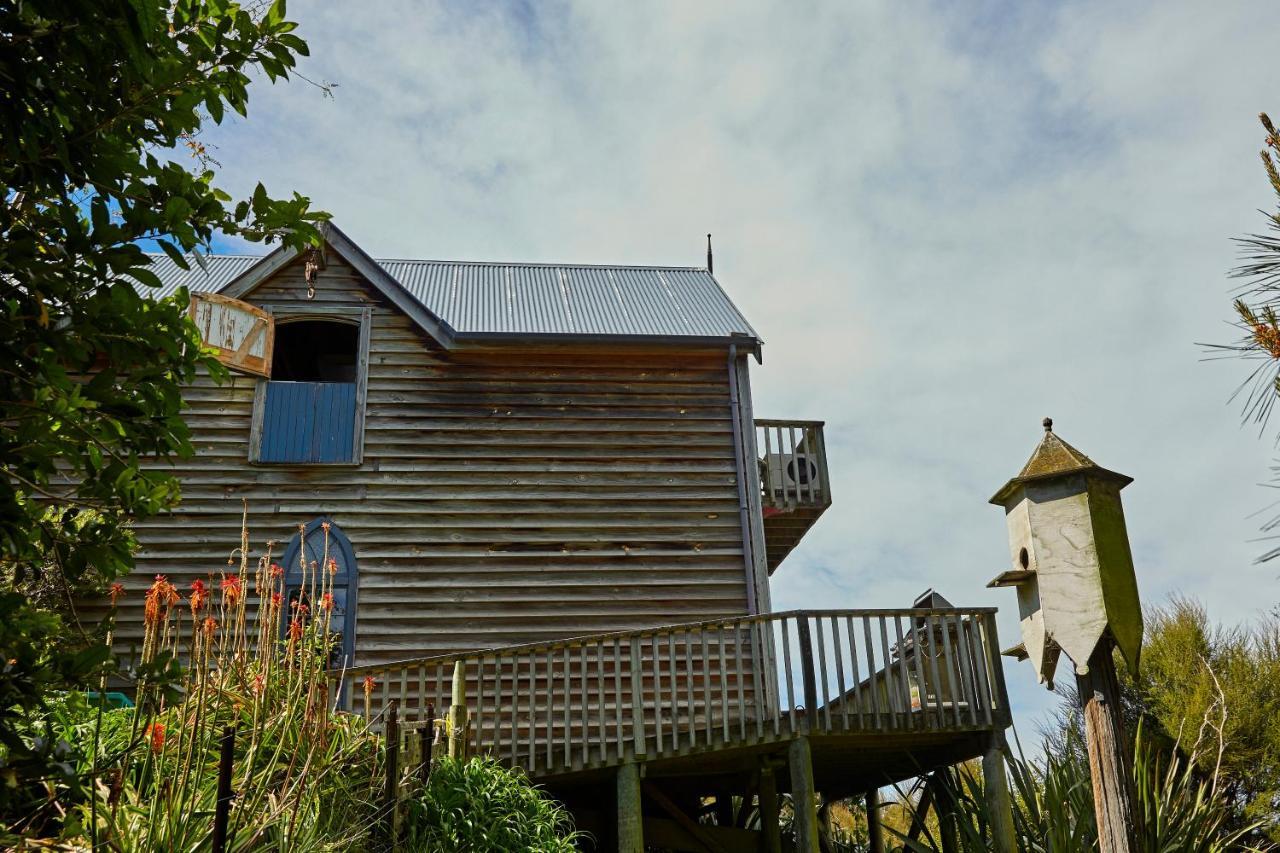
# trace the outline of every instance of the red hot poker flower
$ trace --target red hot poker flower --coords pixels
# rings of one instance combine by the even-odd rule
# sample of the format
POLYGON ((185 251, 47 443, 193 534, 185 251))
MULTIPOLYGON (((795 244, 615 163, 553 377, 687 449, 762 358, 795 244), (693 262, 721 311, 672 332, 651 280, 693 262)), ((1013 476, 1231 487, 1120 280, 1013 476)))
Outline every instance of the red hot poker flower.
POLYGON ((191 583, 190 605, 193 616, 197 615, 206 605, 208 597, 207 589, 205 583, 201 580, 197 579, 191 583))
POLYGON ((125 594, 125 587, 120 583, 117 582, 110 585, 109 594, 111 600, 112 606, 115 606, 119 598, 125 594))
POLYGON ((327 612, 332 612, 334 605, 334 601, 332 593, 327 592, 322 595, 320 605, 323 610, 327 612))
POLYGON ((336 575, 338 571, 338 565, 336 559, 330 558, 328 562, 328 570, 331 575, 336 575))
POLYGON ((291 620, 289 627, 289 639, 294 642, 301 640, 303 633, 303 626, 300 620, 296 618, 291 620))
POLYGON ((373 676, 368 675, 363 678, 363 689, 366 699, 368 699, 374 689, 375 683, 373 676))
POLYGON ((283 576, 284 571, 282 566, 277 563, 272 563, 270 567, 270 578, 277 579, 283 576))
POLYGON ((283 599, 282 593, 278 592, 273 592, 271 596, 271 605, 273 609, 278 609, 281 607, 283 599))
POLYGON ((216 620, 212 617, 206 617, 201 625, 206 638, 212 638, 218 627, 216 620))
POLYGON ((233 605, 239 600, 242 590, 239 576, 231 576, 222 578, 220 583, 220 587, 225 602, 233 605))
POLYGON ((149 740, 152 752, 158 754, 163 750, 165 742, 165 727, 163 723, 152 723, 145 729, 144 736, 149 740))

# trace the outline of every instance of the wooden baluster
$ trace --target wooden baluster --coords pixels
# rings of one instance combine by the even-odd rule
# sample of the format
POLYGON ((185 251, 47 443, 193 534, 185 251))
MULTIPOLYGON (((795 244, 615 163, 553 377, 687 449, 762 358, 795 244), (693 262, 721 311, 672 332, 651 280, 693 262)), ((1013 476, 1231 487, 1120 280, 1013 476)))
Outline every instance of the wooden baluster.
POLYGON ((953 722, 957 727, 961 725, 961 694, 955 673, 956 661, 954 655, 951 639, 952 631, 949 620, 953 620, 954 616, 945 614, 941 617, 942 627, 942 638, 947 690, 946 695, 947 701, 951 704, 953 722))
POLYGON ((692 748, 697 743, 696 703, 692 649, 692 636, 686 632, 682 632, 685 655, 685 677, 687 697, 687 721, 689 740, 688 746, 692 748))
POLYGON ((837 617, 833 615, 830 618, 830 626, 835 660, 841 715, 842 729, 847 730, 849 726, 848 713, 848 700, 843 659, 839 625, 837 617))
POLYGON ((640 680, 641 655, 640 646, 641 642, 639 636, 633 635, 630 639, 630 665, 631 703, 631 723, 634 753, 637 757, 645 754, 646 735, 644 729, 643 701, 642 688, 640 680))
POLYGON ((921 640, 921 627, 917 625, 916 617, 907 617, 907 623, 911 647, 913 651, 913 660, 920 706, 920 725, 924 728, 929 728, 928 687, 925 682, 923 657, 924 652, 921 640))
POLYGON ((817 726, 818 706, 811 632, 808 615, 803 613, 797 617, 798 647, 801 661, 805 709, 805 718, 804 727, 805 731, 811 731, 817 726))
POLYGON ((894 668, 891 662, 891 655, 885 615, 879 615, 877 619, 879 624, 881 639, 881 655, 884 667, 880 670, 884 681, 886 701, 890 728, 896 729, 900 726, 898 717, 900 696, 897 690, 894 668))
POLYGON ((976 697, 973 689, 975 683, 969 645, 968 619, 957 613, 957 639, 959 647, 958 657, 961 670, 961 683, 971 725, 976 726, 978 722, 977 717, 976 697))
POLYGON ((874 641, 871 626, 871 617, 863 615, 862 620, 864 629, 865 653, 868 671, 867 679, 874 721, 874 728, 879 731, 882 727, 882 722, 877 679, 877 670, 874 660, 874 641))
POLYGON ((444 665, 443 661, 438 661, 436 667, 437 693, 435 694, 439 697, 441 707, 447 709, 449 704, 445 697, 451 694, 446 694, 444 687, 444 678, 443 671, 444 665))
POLYGON ((485 688, 486 672, 486 665, 485 658, 482 654, 477 661, 477 680, 476 705, 475 714, 471 717, 476 737, 477 752, 488 751, 490 742, 485 734, 485 727, 488 718, 485 712, 485 704, 486 692, 485 688))
POLYGON ((590 725, 589 700, 590 686, 588 668, 588 644, 584 641, 580 647, 581 701, 581 736, 582 740, 581 757, 582 767, 588 765, 590 760, 590 725))
POLYGON ((678 660, 676 652, 675 632, 670 631, 666 632, 668 652, 668 667, 671 701, 670 723, 671 727, 671 742, 673 751, 678 751, 680 742, 679 735, 679 708, 677 678, 678 660))
POLYGON ((910 683, 906 658, 906 652, 900 616, 894 614, 892 618, 899 651, 898 658, 898 666, 905 713, 905 723, 907 728, 912 728, 914 724, 910 691, 910 683))
MULTIPOLYGON (((664 738, 662 686, 661 657, 659 647, 661 638, 656 634, 652 636, 650 644, 653 658, 654 713, 656 736, 656 751, 660 756, 664 751, 664 738)), ((674 702, 674 682, 673 684, 673 698, 674 702)))
POLYGON ((572 757, 571 752, 572 740, 571 710, 573 694, 571 686, 571 651, 569 646, 565 645, 563 649, 564 683, 564 730, 563 753, 563 767, 568 770, 572 763, 572 757))
POLYGON ((788 707, 786 712, 789 719, 790 729, 792 734, 797 733, 795 709, 795 692, 791 659, 790 638, 787 623, 791 617, 784 617, 780 622, 783 647, 784 668, 787 691, 787 701, 788 707))
POLYGON ((400 684, 398 708, 402 711, 408 708, 407 697, 408 675, 408 667, 401 667, 400 674, 400 684))
POLYGON ((700 638, 700 655, 702 667, 704 703, 704 720, 706 744, 711 745, 713 738, 713 711, 711 681, 710 662, 706 629, 701 628, 697 630, 700 638))
POLYGON ((537 656, 535 650, 530 650, 528 654, 529 668, 529 685, 530 711, 528 717, 528 764, 526 768, 531 775, 535 771, 537 746, 536 739, 538 706, 537 699, 537 656))
POLYGON ((620 763, 625 750, 623 714, 623 706, 621 674, 622 670, 621 651, 621 638, 616 636, 613 640, 614 697, 616 729, 616 758, 620 763))
POLYGON ((766 466, 766 474, 764 486, 766 506, 773 507, 778 507, 777 497, 771 477, 773 460, 771 459, 773 455, 771 439, 771 428, 766 426, 761 428, 764 441, 766 466))
POLYGON ((741 740, 746 741, 747 712, 745 698, 745 679, 743 649, 743 625, 740 621, 735 624, 734 640, 737 698, 739 721, 739 735, 741 740))
POLYGON ((804 470, 803 480, 806 494, 806 500, 808 504, 815 504, 813 474, 811 459, 814 455, 813 428, 807 426, 802 428, 802 445, 806 459, 797 461, 797 471, 804 470))
POLYGON ((554 731, 555 688, 554 667, 554 647, 549 645, 545 653, 546 661, 546 679, 547 683, 546 700, 546 768, 549 772, 553 765, 554 731))
POLYGON ((606 761, 606 746, 607 738, 606 729, 607 703, 605 687, 604 641, 597 641, 595 645, 597 670, 598 754, 598 761, 603 765, 606 761))
POLYGON ((943 697, 942 684, 938 664, 937 650, 938 636, 938 625, 933 614, 929 614, 926 618, 926 625, 929 640, 928 644, 930 668, 933 688, 936 725, 940 728, 945 727, 945 712, 943 704, 943 697))
MULTIPOLYGON (((823 628, 823 621, 821 616, 815 616, 814 621, 817 633, 817 646, 822 689, 821 702, 824 720, 825 731, 831 731, 830 698, 826 658, 826 645, 823 628)), ((817 721, 817 709, 815 709, 815 724, 817 721)))
POLYGON ((988 669, 992 656, 987 634, 985 630, 986 614, 974 614, 976 641, 975 648, 976 652, 975 669, 977 673, 981 696, 984 722, 989 728, 992 723, 992 697, 991 684, 988 678, 988 669))
POLYGON ((719 659, 720 679, 719 704, 721 716, 721 725, 723 742, 729 743, 728 687, 727 676, 727 659, 725 647, 725 627, 722 622, 717 628, 717 640, 719 659))
POLYGON ((426 708, 428 700, 426 686, 426 668, 425 664, 420 664, 418 668, 418 691, 419 697, 418 704, 419 708, 423 714, 423 719, 429 719, 429 715, 426 714, 426 708))
POLYGON ((865 721, 861 690, 861 679, 859 669, 859 658, 853 616, 845 616, 846 632, 848 639, 854 700, 857 713, 857 724, 859 729, 864 727, 865 721))

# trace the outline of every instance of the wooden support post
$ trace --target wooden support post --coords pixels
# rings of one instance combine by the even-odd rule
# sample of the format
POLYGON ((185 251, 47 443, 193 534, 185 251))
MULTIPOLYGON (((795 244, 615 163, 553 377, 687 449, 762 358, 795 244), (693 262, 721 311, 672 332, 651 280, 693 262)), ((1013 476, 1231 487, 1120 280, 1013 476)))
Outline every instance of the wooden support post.
POLYGON ((991 824, 991 850, 995 853, 1016 853, 1016 839, 1012 811, 1012 802, 1007 779, 1004 755, 1004 739, 1002 733, 994 733, 982 761, 984 792, 990 814, 991 824))
POLYGON ((764 844, 764 853, 782 853, 779 819, 779 808, 775 772, 772 764, 766 761, 761 763, 758 798, 761 828, 764 844))
POLYGON ((788 760, 791 782, 791 790, 794 812, 795 852, 800 853, 819 853, 819 832, 816 809, 816 793, 813 776, 810 745, 807 737, 799 737, 791 741, 788 751, 788 760))
POLYGON ((229 813, 233 797, 232 786, 232 778, 234 755, 235 727, 226 726, 222 737, 212 838, 212 848, 215 853, 224 853, 230 842, 228 835, 229 813))
POLYGON ((426 717, 424 726, 419 730, 420 758, 420 764, 419 771, 421 784, 424 786, 428 783, 432 766, 435 724, 434 719, 434 703, 428 703, 426 707, 426 717))
POLYGON ((881 824, 878 789, 870 789, 865 796, 865 804, 868 827, 869 845, 869 853, 884 853, 885 849, 882 824, 881 824))
POLYGON ((926 785, 932 793, 932 803, 937 817, 942 853, 960 853, 958 833, 955 810, 956 806, 952 791, 945 776, 946 772, 944 768, 929 775, 926 785))
POLYGON ((400 750, 399 709, 399 700, 394 698, 389 701, 384 735, 386 764, 383 797, 386 810, 386 836, 390 849, 396 849, 396 827, 398 807, 400 750))
POLYGON ((644 853, 643 819, 639 765, 633 762, 626 762, 619 766, 616 772, 616 836, 618 853, 644 853))
POLYGON ((1132 772, 1132 762, 1120 712, 1120 693, 1114 664, 1112 640, 1104 637, 1089 658, 1087 675, 1077 675, 1077 690, 1082 706, 1099 838, 1100 853, 1141 853, 1142 845, 1138 830, 1132 772))
POLYGON ((465 760, 467 756, 467 740, 468 712, 466 706, 466 688, 464 663, 460 660, 455 662, 452 685, 452 696, 449 714, 449 729, 448 754, 450 758, 465 760))

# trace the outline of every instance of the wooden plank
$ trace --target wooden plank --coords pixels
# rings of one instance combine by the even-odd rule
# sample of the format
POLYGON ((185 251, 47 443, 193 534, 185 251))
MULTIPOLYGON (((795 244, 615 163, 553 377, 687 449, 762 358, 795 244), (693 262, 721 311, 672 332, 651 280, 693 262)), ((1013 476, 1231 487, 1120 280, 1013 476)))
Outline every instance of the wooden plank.
MULTIPOLYGON (((656 752, 660 755, 664 753, 664 737, 661 658, 660 645, 660 637, 656 634, 651 637, 652 670, 654 699, 654 725, 656 736, 656 752)), ((675 704, 674 676, 672 682, 672 704, 675 704)), ((673 739, 673 750, 678 745, 673 739)))
POLYGON ((847 730, 849 726, 848 709, 848 703, 842 650, 843 644, 841 640, 838 618, 833 615, 830 619, 830 625, 837 677, 837 685, 839 692, 842 730, 847 730))

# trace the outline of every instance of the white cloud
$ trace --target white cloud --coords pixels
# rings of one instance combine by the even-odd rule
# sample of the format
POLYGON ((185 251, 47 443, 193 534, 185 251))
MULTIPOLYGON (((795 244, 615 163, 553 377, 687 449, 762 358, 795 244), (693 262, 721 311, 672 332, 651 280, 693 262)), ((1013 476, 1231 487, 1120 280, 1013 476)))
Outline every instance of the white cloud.
MULTIPOLYGON (((1252 566, 1254 521, 1271 446, 1240 430, 1224 399, 1244 368, 1202 364, 1194 341, 1226 338, 1228 238, 1254 228, 1268 193, 1257 163, 1259 109, 1279 108, 1265 4, 1165 3, 1123 7, 1093 1, 1059 5, 836 3, 802 11, 790 4, 714 3, 501 7, 294 3, 313 52, 304 73, 341 84, 331 102, 303 84, 255 89, 250 118, 212 133, 231 184, 308 192, 374 255, 697 264, 706 231, 716 232, 718 276, 767 340, 765 365, 753 379, 759 414, 826 419, 837 491, 834 509, 774 579, 776 605, 900 606, 931 584, 961 604, 1000 604, 1005 641, 1016 634, 1011 597, 982 587, 1007 559, 1001 514, 985 499, 1026 460, 1045 414, 1054 415, 1063 436, 1104 464, 1137 477, 1125 495, 1142 591, 1154 603, 1173 590, 1199 595, 1218 619, 1245 619, 1280 599, 1276 568, 1252 566)), ((1022 712, 1046 707, 1027 670, 1012 667, 1009 679, 1022 712)))

